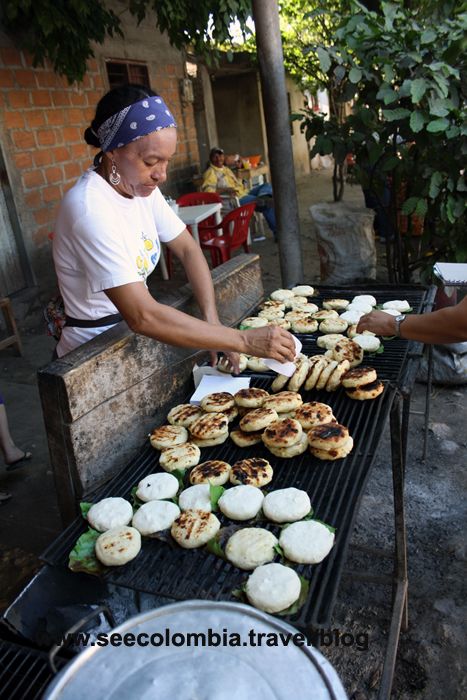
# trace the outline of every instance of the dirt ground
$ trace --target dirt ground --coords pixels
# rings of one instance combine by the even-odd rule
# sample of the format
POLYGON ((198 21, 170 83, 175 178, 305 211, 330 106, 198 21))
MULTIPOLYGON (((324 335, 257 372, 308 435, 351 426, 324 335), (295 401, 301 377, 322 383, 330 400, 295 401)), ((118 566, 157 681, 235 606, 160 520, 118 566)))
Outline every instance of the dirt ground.
MULTIPOLYGON (((426 385, 416 383, 412 397, 405 495, 408 543, 409 589, 409 630, 401 635, 392 697, 402 700, 437 700, 444 698, 455 700, 467 697, 466 664, 466 593, 465 494, 467 466, 467 387, 434 386, 431 397, 427 459, 422 461, 426 385)), ((35 452, 31 466, 8 475, 0 471, 0 488, 10 490, 14 497, 0 509, 0 611, 14 596, 15 592, 39 565, 38 555, 60 531, 60 527, 35 376, 37 369, 48 361, 54 343, 43 335, 42 327, 37 321, 21 328, 25 349, 24 358, 17 358, 8 349, 0 354, 1 389, 5 396, 13 434, 19 444, 35 452)), ((321 650, 334 666, 341 678, 349 697, 355 700, 372 700, 377 697, 378 682, 385 649, 391 592, 388 587, 356 582, 346 576, 340 590, 333 620, 333 629, 353 634, 355 639, 367 638, 368 644, 320 646, 321 650)), ((359 512, 352 543, 369 545, 379 549, 390 549, 393 542, 393 515, 389 428, 387 428, 359 512)), ((305 275, 304 283, 319 284, 319 264, 314 233, 308 209, 311 204, 332 198, 329 172, 315 173, 297 182, 305 275)), ((281 285, 277 247, 268 233, 265 240, 253 243, 253 251, 260 253, 265 291, 269 292, 281 285)), ((360 569, 368 564, 352 548, 347 569, 360 569)), ((378 244, 378 281, 386 282, 383 245, 378 244)), ((178 285, 182 279, 177 271, 170 283, 163 283, 156 272, 153 287, 178 285)), ((359 188, 347 187, 345 198, 349 201, 362 201, 359 188)), ((390 571, 390 562, 369 561, 372 569, 390 571)))

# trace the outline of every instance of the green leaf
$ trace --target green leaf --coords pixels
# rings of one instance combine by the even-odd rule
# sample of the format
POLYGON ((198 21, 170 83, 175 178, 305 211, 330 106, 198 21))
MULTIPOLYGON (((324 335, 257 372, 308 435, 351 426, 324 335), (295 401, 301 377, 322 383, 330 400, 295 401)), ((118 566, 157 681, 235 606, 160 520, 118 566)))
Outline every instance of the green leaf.
POLYGON ((402 214, 409 215, 413 213, 418 203, 419 199, 418 197, 410 197, 403 203, 401 211, 402 211, 402 214))
POLYGON ((396 156, 391 156, 386 159, 382 165, 381 170, 384 172, 388 172, 394 170, 401 163, 400 159, 396 156))
POLYGON ((430 198, 434 199, 439 195, 441 185, 443 181, 443 176, 441 172, 435 171, 431 176, 430 180, 429 189, 429 194, 430 198))
POLYGON ((285 558, 285 555, 281 546, 278 542, 275 546, 274 544, 274 549, 276 552, 281 558, 285 558))
POLYGON ((137 488, 138 490, 138 485, 136 485, 131 489, 130 494, 130 500, 134 510, 135 510, 139 509, 143 504, 144 506, 144 501, 140 500, 138 496, 136 494, 137 488))
POLYGON ((421 131, 424 125, 425 121, 423 114, 419 111, 413 111, 410 117, 410 127, 413 133, 417 133, 421 131))
POLYGON ((400 120, 408 118, 411 114, 410 110, 403 108, 397 108, 392 110, 382 110, 383 115, 387 121, 391 122, 393 121, 400 120))
POLYGON ((350 70, 349 74, 349 78, 350 82, 354 84, 358 83, 361 79, 362 77, 362 72, 359 68, 354 67, 350 70))
POLYGON ((89 511, 93 504, 88 502, 81 502, 80 504, 80 508, 81 514, 84 519, 87 519, 88 510, 89 511))
POLYGON ((93 529, 89 528, 85 533, 83 533, 77 541, 69 556, 69 568, 75 572, 82 572, 95 575, 99 575, 103 573, 105 569, 95 555, 95 544, 100 533, 93 529))
POLYGON ((422 217, 426 215, 428 207, 427 208, 427 203, 426 199, 422 198, 420 198, 415 209, 415 215, 422 217))
POLYGON ((413 80, 411 84, 411 90, 412 102, 416 103, 420 102, 421 99, 425 93, 427 89, 428 85, 425 79, 421 78, 416 78, 418 79, 413 80))
POLYGON ((320 520, 315 518, 315 521, 321 524, 327 528, 330 532, 334 534, 336 532, 336 528, 320 520))
POLYGON ((207 542, 205 548, 212 554, 222 559, 226 560, 226 556, 224 550, 217 537, 217 535, 207 542))
POLYGON ((456 188, 458 192, 466 192, 467 190, 467 183, 465 179, 465 175, 461 175, 458 180, 457 183, 456 188))
POLYGON ((437 36, 434 30, 430 29, 427 29, 422 32, 420 39, 421 44, 431 44, 437 37, 437 36))
POLYGON ((177 469, 170 472, 172 475, 176 477, 179 483, 179 488, 182 489, 185 487, 185 480, 186 470, 184 469, 177 469))
POLYGON ((442 119, 437 119, 432 121, 428 123, 427 127, 427 131, 431 133, 435 133, 447 130, 451 123, 445 118, 440 118, 442 119))
POLYGON ((321 69, 324 73, 328 72, 331 66, 331 61, 327 50, 322 47, 317 47, 317 53, 321 69))
POLYGON ((210 497, 211 507, 213 511, 218 509, 218 502, 220 498, 223 494, 225 490, 223 486, 216 486, 210 483, 209 486, 209 491, 210 497))

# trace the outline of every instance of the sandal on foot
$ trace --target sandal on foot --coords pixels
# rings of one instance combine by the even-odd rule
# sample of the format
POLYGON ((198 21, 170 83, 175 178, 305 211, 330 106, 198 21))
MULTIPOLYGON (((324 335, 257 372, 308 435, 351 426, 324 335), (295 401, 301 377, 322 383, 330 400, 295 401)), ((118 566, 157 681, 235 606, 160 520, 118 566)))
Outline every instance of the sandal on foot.
POLYGON ((6 465, 6 469, 7 471, 11 471, 16 469, 22 466, 24 462, 31 460, 33 454, 27 451, 23 453, 23 456, 16 460, 6 465))

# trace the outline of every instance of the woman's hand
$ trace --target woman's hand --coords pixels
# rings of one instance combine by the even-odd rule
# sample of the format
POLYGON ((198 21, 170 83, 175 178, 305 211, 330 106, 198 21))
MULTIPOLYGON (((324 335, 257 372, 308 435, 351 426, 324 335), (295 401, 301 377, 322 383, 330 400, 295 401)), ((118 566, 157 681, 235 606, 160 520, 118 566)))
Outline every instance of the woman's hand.
POLYGON ((240 358, 240 354, 236 352, 224 352, 224 356, 223 359, 228 366, 231 370, 233 374, 239 374, 240 370, 239 364, 240 358))
POLYGON ((292 335, 287 331, 277 326, 267 326, 262 328, 250 329, 241 332, 245 345, 245 353, 253 356, 274 359, 280 362, 293 361, 295 357, 296 353, 295 343, 292 335))

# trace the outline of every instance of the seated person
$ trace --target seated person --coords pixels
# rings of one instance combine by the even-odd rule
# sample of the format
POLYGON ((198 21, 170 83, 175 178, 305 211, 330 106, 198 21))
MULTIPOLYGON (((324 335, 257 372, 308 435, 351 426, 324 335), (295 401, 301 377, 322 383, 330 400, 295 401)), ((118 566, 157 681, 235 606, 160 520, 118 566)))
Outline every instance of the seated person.
POLYGON ((225 158, 224 151, 219 148, 213 148, 210 152, 210 165, 203 174, 203 181, 201 187, 201 191, 208 192, 216 192, 221 195, 234 196, 238 197, 240 205, 246 204, 252 202, 256 202, 256 210, 263 214, 275 238, 276 238, 276 223, 274 207, 272 199, 272 189, 271 184, 267 183, 253 187, 248 193, 243 184, 234 174, 230 168, 225 165, 225 158))

